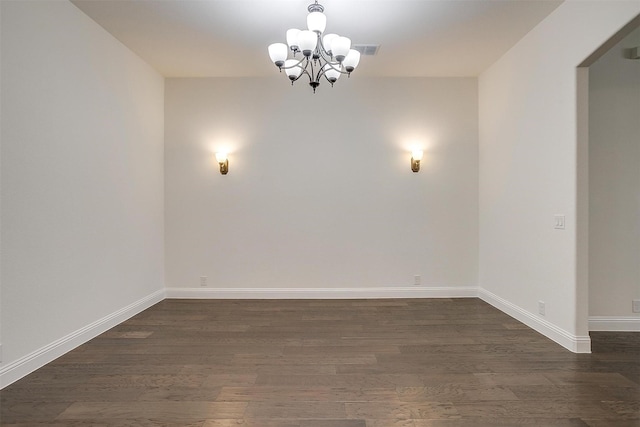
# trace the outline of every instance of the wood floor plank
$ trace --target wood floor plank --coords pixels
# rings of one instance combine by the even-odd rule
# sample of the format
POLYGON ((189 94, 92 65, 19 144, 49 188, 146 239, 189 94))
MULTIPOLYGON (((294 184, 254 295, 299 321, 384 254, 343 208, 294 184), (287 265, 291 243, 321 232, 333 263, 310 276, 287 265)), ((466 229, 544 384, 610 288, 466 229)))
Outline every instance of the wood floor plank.
POLYGON ((246 418, 262 418, 266 419, 275 418, 311 419, 326 418, 324 419, 346 418, 345 404, 338 402, 320 402, 316 401, 296 402, 287 401, 275 402, 265 402, 253 401, 248 403, 245 415, 246 418))
POLYGON ((378 388, 385 388, 403 386, 420 386, 425 384, 418 376, 406 374, 376 374, 372 375, 354 374, 346 374, 344 375, 290 375, 286 376, 278 375, 258 375, 256 381, 256 385, 295 386, 345 387, 378 388))
POLYGON ((165 300, 0 391, 0 425, 18 427, 178 427, 462 427, 543 426, 640 427, 640 333, 592 333, 593 354, 573 354, 477 298, 454 299, 318 300, 165 300))
POLYGON ((0 416, 0 420, 3 425, 13 423, 18 423, 27 420, 33 422, 54 420, 57 416, 65 411, 73 403, 69 402, 13 402, 9 399, 3 398, 1 403, 2 410, 0 416))
POLYGON ((437 419, 455 419, 460 418, 458 411, 451 402, 412 402, 389 401, 385 402, 349 402, 345 403, 345 408, 349 418, 378 419, 426 419, 432 420, 437 419))
MULTIPOLYGON (((583 420, 576 418, 556 418, 552 419, 546 418, 525 418, 503 417, 490 417, 484 418, 468 417, 463 419, 453 420, 413 420, 414 427, 517 427, 521 426, 540 427, 589 427, 583 420)), ((611 424, 606 427, 618 427, 618 425, 611 424)))
POLYGON ((569 418, 589 417, 592 418, 614 418, 616 415, 612 409, 607 407, 598 401, 577 401, 548 400, 544 401, 525 401, 491 402, 456 403, 455 407, 463 417, 512 417, 544 419, 569 418))
POLYGON ((302 420, 300 424, 301 427, 366 427, 366 420, 340 419, 331 419, 329 420, 302 420))
POLYGON ((405 402, 436 401, 465 402, 500 401, 520 400, 509 388, 502 386, 484 386, 468 384, 454 384, 448 383, 437 386, 425 387, 402 387, 397 389, 398 400, 405 402))
POLYGON ((300 421, 293 419, 222 419, 218 420, 207 420, 202 427, 301 427, 300 421))
POLYGON ((388 388, 382 388, 366 389, 359 387, 345 387, 335 388, 313 385, 308 387, 257 386, 249 387, 223 387, 220 393, 217 397, 217 401, 260 402, 278 402, 282 401, 297 402, 385 402, 396 398, 396 389, 392 387, 388 388))
POLYGON ((20 423, 2 424, 3 427, 202 427, 206 420, 184 421, 179 421, 175 422, 166 420, 138 419, 97 419, 53 421, 20 423))
POLYGON ((216 419, 242 418, 248 403, 236 402, 202 402, 194 401, 180 402, 167 400, 155 402, 134 401, 123 404, 116 404, 101 402, 76 402, 72 404, 55 418, 58 420, 107 419, 135 419, 139 418, 148 419, 163 419, 177 421, 183 420, 216 419))
POLYGON ((370 419, 366 420, 366 427, 415 427, 414 420, 400 419, 386 419, 383 418, 379 419, 370 419))
POLYGON ((200 401, 211 402, 216 400, 220 393, 222 387, 182 387, 169 386, 165 387, 156 387, 147 389, 134 400, 143 401, 161 402, 164 401, 200 401))

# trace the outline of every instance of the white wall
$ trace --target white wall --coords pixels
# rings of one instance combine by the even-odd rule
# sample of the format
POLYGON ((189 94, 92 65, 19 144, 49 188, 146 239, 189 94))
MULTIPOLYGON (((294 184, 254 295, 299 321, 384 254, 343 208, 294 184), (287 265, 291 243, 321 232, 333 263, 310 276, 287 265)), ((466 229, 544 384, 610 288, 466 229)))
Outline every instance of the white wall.
POLYGON ((1 251, 2 293, 1 321, 4 367, 26 358, 91 324, 163 289, 163 78, 70 3, 65 1, 2 1, 1 43, 2 59, 1 85, 2 197, 1 251))
POLYGON ((632 312, 631 300, 640 298, 640 60, 629 60, 629 48, 640 46, 640 27, 615 46, 589 68, 589 189, 590 193, 589 220, 589 283, 589 315, 619 318, 628 316, 640 318, 640 314, 632 312))
POLYGON ((166 279, 168 288, 198 288, 201 276, 207 276, 211 288, 240 289, 244 288, 333 289, 413 286, 414 275, 421 275, 422 285, 452 287, 475 286, 477 274, 477 83, 475 78, 427 79, 369 79, 356 76, 339 81, 333 89, 325 83, 315 96, 303 81, 291 87, 284 74, 269 78, 223 79, 166 79, 165 93, 166 279), (420 173, 410 172, 410 147, 415 144, 424 148, 425 158, 420 173), (212 153, 225 148, 230 151, 230 173, 225 176, 220 175, 212 153))
POLYGON ((640 3, 636 1, 566 1, 479 77, 480 145, 480 256, 479 283, 483 298, 499 302, 511 313, 575 351, 588 351, 586 293, 577 284, 577 232, 576 215, 577 173, 576 68, 582 61, 640 11, 640 3), (554 214, 566 214, 566 230, 554 230, 554 214), (538 316, 538 300, 546 303, 546 317, 538 316))

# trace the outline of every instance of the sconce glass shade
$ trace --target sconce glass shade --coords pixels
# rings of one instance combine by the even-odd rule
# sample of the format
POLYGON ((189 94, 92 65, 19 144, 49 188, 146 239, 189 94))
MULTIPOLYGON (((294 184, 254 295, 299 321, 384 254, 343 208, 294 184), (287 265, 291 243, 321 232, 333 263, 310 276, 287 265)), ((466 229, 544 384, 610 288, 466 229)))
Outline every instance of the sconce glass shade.
POLYGON ((300 30, 298 29, 289 29, 286 33, 286 37, 287 43, 290 49, 295 50, 299 48, 298 44, 298 40, 300 32, 300 30))
POLYGON ((351 46, 351 42, 350 38, 338 36, 337 38, 333 39, 331 43, 332 47, 332 53, 334 57, 338 62, 342 62, 346 56, 349 52, 351 46))
POLYGON ((219 152, 215 154, 216 158, 216 160, 218 163, 222 163, 226 162, 228 157, 227 153, 223 152, 219 152))
POLYGON ((314 51, 316 47, 318 36, 312 31, 304 30, 300 32, 298 40, 300 50, 302 51, 305 56, 310 56, 312 51, 314 51))
POLYGON ((350 49, 343 62, 346 71, 350 73, 351 72, 358 66, 360 59, 361 55, 359 51, 352 49, 350 49))
POLYGON ((282 43, 274 43, 269 45, 268 49, 270 58, 276 66, 281 67, 284 63, 287 58, 288 52, 288 48, 286 44, 282 43))
POLYGON ((321 33, 325 31, 326 25, 326 17, 323 13, 318 11, 315 11, 308 14, 307 19, 307 25, 309 30, 317 33, 321 33))

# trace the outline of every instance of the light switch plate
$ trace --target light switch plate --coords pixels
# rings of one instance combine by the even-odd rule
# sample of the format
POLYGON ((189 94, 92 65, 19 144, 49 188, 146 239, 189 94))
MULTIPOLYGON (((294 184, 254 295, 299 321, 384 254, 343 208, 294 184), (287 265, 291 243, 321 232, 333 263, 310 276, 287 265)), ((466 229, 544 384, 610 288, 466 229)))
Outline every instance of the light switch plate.
POLYGON ((554 215, 554 228, 557 229, 565 229, 566 224, 566 220, 565 215, 556 214, 558 215, 554 215))

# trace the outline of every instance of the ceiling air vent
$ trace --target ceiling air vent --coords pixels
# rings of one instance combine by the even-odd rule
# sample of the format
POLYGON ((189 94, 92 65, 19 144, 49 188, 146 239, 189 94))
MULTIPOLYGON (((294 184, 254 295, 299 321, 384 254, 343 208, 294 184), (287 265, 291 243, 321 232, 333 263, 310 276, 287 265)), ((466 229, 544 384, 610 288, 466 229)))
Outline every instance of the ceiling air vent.
POLYGON ((376 55, 379 49, 380 45, 368 44, 361 44, 357 45, 353 45, 352 48, 358 51, 362 54, 360 55, 368 56, 372 56, 376 55))

